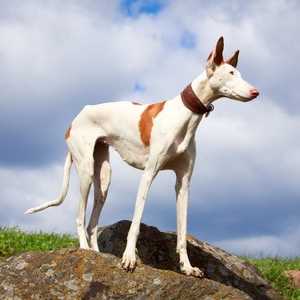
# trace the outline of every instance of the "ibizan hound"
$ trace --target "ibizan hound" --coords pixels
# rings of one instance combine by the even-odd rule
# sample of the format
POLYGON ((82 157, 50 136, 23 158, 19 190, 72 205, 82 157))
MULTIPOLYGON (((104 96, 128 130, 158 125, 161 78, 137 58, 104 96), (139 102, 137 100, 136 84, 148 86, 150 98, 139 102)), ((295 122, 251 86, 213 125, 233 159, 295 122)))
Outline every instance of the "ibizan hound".
POLYGON ((109 146, 113 147, 128 164, 144 171, 142 175, 138 190, 132 223, 128 234, 126 248, 123 254, 121 264, 124 269, 133 271, 136 265, 136 245, 145 202, 151 183, 160 170, 172 170, 176 173, 177 215, 177 252, 179 256, 181 270, 184 274, 202 277, 203 273, 199 268, 191 266, 188 256, 186 243, 188 202, 190 181, 196 156, 195 133, 201 119, 213 109, 212 102, 222 97, 247 102, 257 97, 259 93, 253 86, 243 80, 239 72, 236 68, 238 60, 239 51, 235 52, 232 57, 224 61, 222 52, 224 43, 222 36, 208 58, 205 71, 183 90, 181 94, 169 100, 152 104, 140 104, 133 102, 116 102, 85 106, 73 121, 65 136, 69 151, 65 161, 62 191, 58 198, 38 207, 29 209, 25 213, 33 213, 51 206, 56 206, 62 203, 67 193, 71 166, 73 161, 79 174, 81 195, 78 215, 76 221, 81 248, 99 251, 97 241, 97 227, 98 219, 106 198, 111 178, 111 168, 109 160, 109 146), (85 218, 88 196, 92 182, 94 186, 94 203, 87 231, 85 227, 85 218))

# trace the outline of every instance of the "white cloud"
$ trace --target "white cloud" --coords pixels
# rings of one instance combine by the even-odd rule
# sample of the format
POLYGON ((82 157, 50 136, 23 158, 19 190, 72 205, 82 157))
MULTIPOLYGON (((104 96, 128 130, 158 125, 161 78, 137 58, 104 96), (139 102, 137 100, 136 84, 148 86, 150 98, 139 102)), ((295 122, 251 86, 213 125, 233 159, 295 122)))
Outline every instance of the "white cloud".
MULTIPOLYGON (((223 103, 216 104, 216 111, 206 120, 201 124, 197 135, 199 155, 198 163, 200 168, 196 170, 200 177, 203 172, 207 181, 207 176, 217 184, 235 186, 237 183, 245 189, 249 181, 256 184, 275 182, 282 187, 299 195, 298 182, 300 175, 300 162, 298 154, 300 143, 295 137, 300 127, 300 117, 296 116, 291 116, 282 110, 279 106, 268 99, 261 97, 261 99, 251 103, 244 104, 224 99, 223 103), (231 176, 224 176, 224 173, 231 176)), ((259 191, 255 189, 256 194, 259 191)))
POLYGON ((282 234, 274 235, 262 235, 250 237, 242 238, 220 241, 215 242, 215 244, 222 248, 232 252, 238 255, 248 256, 253 257, 274 257, 279 256, 286 257, 299 256, 300 242, 299 233, 299 227, 288 230, 282 234))

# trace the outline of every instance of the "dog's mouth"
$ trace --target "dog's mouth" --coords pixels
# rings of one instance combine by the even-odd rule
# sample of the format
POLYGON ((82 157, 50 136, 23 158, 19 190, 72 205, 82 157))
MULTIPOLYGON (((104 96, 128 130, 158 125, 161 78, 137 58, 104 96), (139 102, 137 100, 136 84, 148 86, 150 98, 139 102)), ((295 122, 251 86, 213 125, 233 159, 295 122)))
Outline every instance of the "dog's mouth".
POLYGON ((257 89, 254 88, 249 91, 249 96, 245 98, 247 99, 243 101, 247 102, 253 100, 258 97, 259 93, 257 89))
POLYGON ((245 102, 249 102, 256 98, 257 97, 250 96, 252 97, 241 97, 241 101, 245 102))
POLYGON ((255 97, 256 99, 258 95, 259 94, 255 95, 244 96, 236 94, 235 96, 234 94, 234 98, 237 100, 245 102, 249 102, 255 99, 255 97))
POLYGON ((239 94, 238 91, 233 90, 229 90, 228 93, 229 94, 227 97, 240 101, 244 102, 248 102, 253 100, 258 97, 259 93, 257 89, 253 88, 251 88, 246 92, 242 92, 242 90, 239 94))

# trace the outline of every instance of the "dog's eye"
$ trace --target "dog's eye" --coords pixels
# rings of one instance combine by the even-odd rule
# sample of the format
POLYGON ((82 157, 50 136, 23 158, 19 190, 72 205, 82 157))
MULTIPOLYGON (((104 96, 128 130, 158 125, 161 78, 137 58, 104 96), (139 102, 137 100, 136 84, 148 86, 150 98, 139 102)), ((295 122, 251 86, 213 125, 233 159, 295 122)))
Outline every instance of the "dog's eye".
POLYGON ((232 75, 234 75, 234 72, 232 71, 228 72, 232 75))

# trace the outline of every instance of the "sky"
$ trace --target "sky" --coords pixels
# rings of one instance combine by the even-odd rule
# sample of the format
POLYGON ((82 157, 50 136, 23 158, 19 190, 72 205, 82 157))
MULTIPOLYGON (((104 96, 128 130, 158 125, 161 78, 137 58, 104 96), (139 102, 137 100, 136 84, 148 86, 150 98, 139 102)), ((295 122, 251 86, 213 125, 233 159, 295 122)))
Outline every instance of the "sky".
MULTIPOLYGON (((216 102, 214 112, 201 122, 196 135, 197 145, 197 158, 192 179, 189 207, 188 230, 190 234, 237 254, 261 256, 300 256, 300 162, 299 149, 300 109, 298 92, 300 73, 299 63, 300 43, 299 32, 300 4, 297 0, 259 1, 178 1, 141 0, 83 1, 13 1, 0 1, 0 204, 0 226, 16 226, 31 231, 76 232, 75 218, 79 200, 78 178, 73 168, 68 196, 62 205, 33 215, 23 215, 25 210, 55 198, 60 191, 65 157, 67 150, 64 140, 64 133, 73 119, 85 105, 113 101, 127 100, 149 103, 172 98, 204 70, 207 57, 220 36, 224 36, 225 44, 224 54, 227 58, 238 48, 240 52, 238 68, 244 78, 259 89, 260 95, 255 101, 244 103, 222 98, 216 102)), ((99 221, 100 226, 111 224, 122 219, 131 219, 141 172, 126 165, 117 154, 111 151, 112 169, 112 182, 107 200, 99 221)), ((175 190, 175 175, 169 172, 160 172, 152 185, 143 216, 143 222, 164 230, 176 231, 175 190)), ((93 199, 89 198, 89 213, 93 199)))

